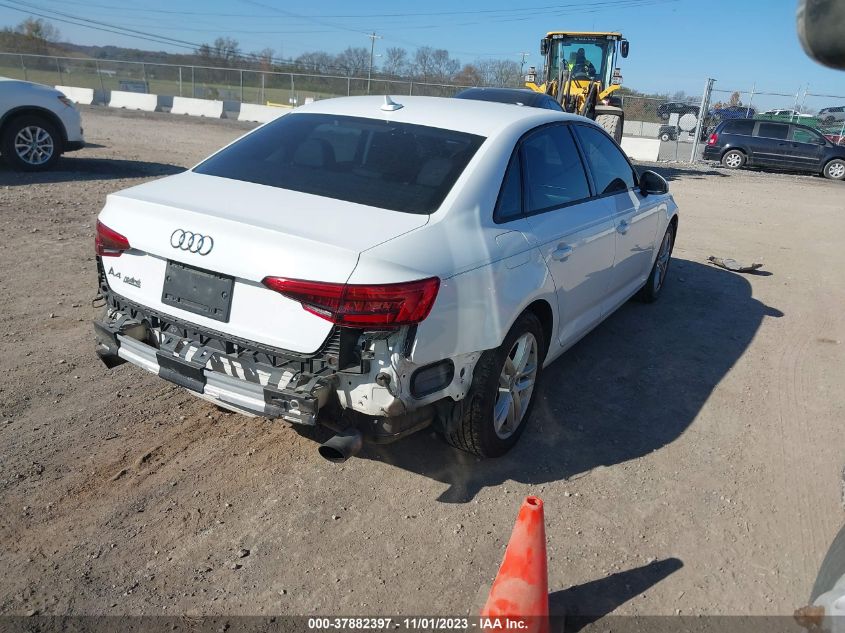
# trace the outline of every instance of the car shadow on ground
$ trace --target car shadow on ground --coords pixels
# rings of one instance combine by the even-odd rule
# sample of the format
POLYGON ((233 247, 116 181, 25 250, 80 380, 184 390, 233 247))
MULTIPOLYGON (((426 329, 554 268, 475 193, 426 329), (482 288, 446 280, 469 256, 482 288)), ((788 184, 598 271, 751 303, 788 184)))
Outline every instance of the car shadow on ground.
POLYGON ((564 632, 569 633, 576 633, 585 627, 615 610, 620 606, 649 589, 683 567, 683 562, 675 557, 651 562, 643 566, 623 571, 595 580, 549 594, 549 612, 552 617, 564 618, 564 632))
POLYGON ((743 354, 766 316, 779 317, 783 314, 753 298, 750 283, 741 275, 702 263, 673 258, 668 283, 659 301, 650 305, 630 301, 544 371, 537 393, 533 414, 518 444, 505 457, 483 460, 448 446, 430 429, 387 446, 366 445, 360 457, 381 461, 449 484, 438 500, 450 503, 468 503, 483 488, 512 480, 535 485, 574 478, 600 466, 610 466, 643 456, 674 441, 691 424, 715 387, 743 354))
POLYGON ((105 180, 147 177, 157 177, 175 174, 186 170, 176 165, 154 162, 101 158, 87 158, 62 156, 53 169, 42 172, 26 172, 14 171, 4 164, 0 163, 0 186, 23 186, 35 184, 105 180))

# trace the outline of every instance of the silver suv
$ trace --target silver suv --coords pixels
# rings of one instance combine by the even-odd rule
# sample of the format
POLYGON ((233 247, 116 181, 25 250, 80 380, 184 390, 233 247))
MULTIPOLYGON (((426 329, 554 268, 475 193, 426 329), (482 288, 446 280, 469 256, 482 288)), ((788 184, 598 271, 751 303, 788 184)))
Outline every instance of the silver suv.
POLYGON ((842 122, 845 121, 845 106, 834 107, 824 108, 819 111, 817 118, 824 123, 842 122))
POLYGON ((62 153, 80 149, 85 145, 80 114, 72 102, 61 92, 48 86, 0 77, 0 155, 14 169, 25 171, 39 171, 51 168, 62 153))

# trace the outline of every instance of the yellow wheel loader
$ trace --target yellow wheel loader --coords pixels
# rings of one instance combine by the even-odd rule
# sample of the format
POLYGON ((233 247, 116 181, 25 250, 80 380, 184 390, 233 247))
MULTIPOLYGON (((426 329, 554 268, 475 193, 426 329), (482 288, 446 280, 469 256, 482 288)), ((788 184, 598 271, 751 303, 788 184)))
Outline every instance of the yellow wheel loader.
POLYGON ((619 97, 612 94, 621 87, 622 77, 616 65, 618 52, 624 58, 628 56, 629 42, 616 32, 562 32, 555 31, 547 34, 541 41, 540 55, 544 58, 542 83, 539 83, 535 67, 530 67, 526 79, 526 86, 534 91, 548 94, 556 98, 565 111, 582 115, 594 120, 601 125, 617 142, 621 141, 624 123, 624 115, 619 97))

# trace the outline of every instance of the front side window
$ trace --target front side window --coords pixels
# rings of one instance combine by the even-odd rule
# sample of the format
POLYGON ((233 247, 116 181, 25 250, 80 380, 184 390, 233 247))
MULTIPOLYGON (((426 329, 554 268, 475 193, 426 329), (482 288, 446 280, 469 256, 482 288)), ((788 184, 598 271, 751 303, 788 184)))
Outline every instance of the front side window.
POLYGON ((824 144, 823 136, 811 130, 797 127, 793 127, 791 133, 790 140, 797 143, 818 144, 824 144))
POLYGON ((636 181, 633 170, 630 164, 618 147, 608 136, 598 130, 586 125, 577 125, 576 129, 582 146, 587 164, 592 174, 597 194, 601 195, 626 191, 635 187, 636 181))
POLYGON ((525 208, 528 213, 543 211, 588 198, 590 194, 589 184, 576 146, 568 126, 556 125, 543 128, 533 133, 524 140, 521 148, 524 171, 525 208))
POLYGON ((787 139, 788 126, 774 123, 764 123, 760 122, 755 136, 760 137, 776 139, 787 139))
POLYGON ((323 114, 292 113, 284 116, 248 135, 205 161, 193 170, 198 173, 248 182, 407 213, 430 214, 437 210, 485 138, 481 136, 439 128, 373 119, 323 114))

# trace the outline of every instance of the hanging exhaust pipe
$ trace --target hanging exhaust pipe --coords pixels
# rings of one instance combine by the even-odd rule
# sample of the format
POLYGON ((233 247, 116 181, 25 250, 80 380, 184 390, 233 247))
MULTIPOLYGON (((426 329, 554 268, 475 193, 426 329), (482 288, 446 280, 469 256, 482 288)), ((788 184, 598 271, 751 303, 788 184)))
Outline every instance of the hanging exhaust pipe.
POLYGON ((363 444, 362 436, 359 430, 352 428, 343 431, 334 436, 320 446, 318 450, 319 454, 329 461, 336 463, 341 463, 358 453, 361 449, 363 444))

